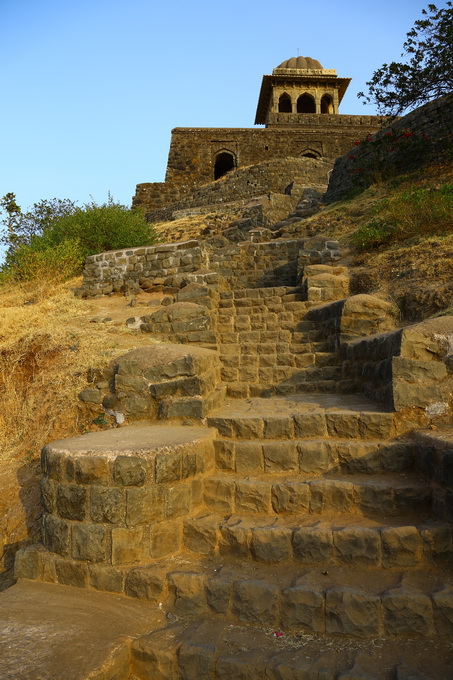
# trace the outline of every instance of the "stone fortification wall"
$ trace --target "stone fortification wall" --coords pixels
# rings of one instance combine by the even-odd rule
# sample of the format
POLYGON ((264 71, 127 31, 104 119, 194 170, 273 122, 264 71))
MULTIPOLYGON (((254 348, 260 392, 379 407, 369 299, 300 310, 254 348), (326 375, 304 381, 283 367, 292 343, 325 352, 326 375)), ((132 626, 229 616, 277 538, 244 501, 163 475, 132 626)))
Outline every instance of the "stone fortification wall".
POLYGON ((197 240, 112 251, 90 256, 86 259, 83 275, 83 283, 79 293, 88 297, 101 294, 124 291, 124 287, 145 286, 150 278, 154 281, 158 279, 164 279, 174 274, 192 272, 205 266, 207 262, 205 250, 197 240))
POLYGON ((309 158, 290 158, 267 160, 252 166, 231 171, 217 181, 193 189, 187 194, 178 200, 173 199, 170 203, 166 204, 168 196, 169 185, 164 185, 165 191, 159 194, 154 184, 143 184, 137 186, 137 193, 134 199, 134 205, 143 205, 147 212, 147 217, 150 222, 170 220, 176 212, 203 206, 210 206, 243 200, 249 200, 254 196, 258 196, 272 192, 283 194, 290 191, 289 186, 293 183, 298 186, 315 185, 326 188, 332 166, 332 162, 326 160, 309 158), (152 210, 156 195, 165 203, 164 207, 157 210, 152 210))
MULTIPOLYGON (((412 131, 419 144, 425 139, 423 146, 418 153, 411 153, 409 146, 414 143, 409 139, 407 151, 403 148, 393 150, 383 147, 381 155, 377 158, 373 158, 373 163, 379 162, 381 172, 385 173, 385 167, 394 166, 396 172, 404 172, 431 161, 435 161, 441 158, 451 158, 453 149, 453 93, 430 102, 394 122, 394 123, 377 133, 376 140, 384 140, 386 135, 393 132, 398 133, 408 130, 412 131)), ((370 151, 370 146, 364 145, 360 147, 354 147, 353 151, 342 156, 336 160, 325 198, 326 203, 330 203, 340 199, 349 192, 359 186, 365 187, 373 182, 373 174, 366 171, 371 160, 370 151), (358 168, 362 168, 362 172, 358 172, 358 168)))
POLYGON ((300 123, 300 116, 293 120, 286 113, 283 130, 278 120, 279 127, 269 127, 264 129, 242 128, 175 128, 172 133, 165 183, 145 183, 137 185, 133 205, 144 205, 149 213, 171 203, 177 202, 190 195, 194 188, 213 181, 216 156, 224 152, 231 154, 238 169, 272 160, 303 156, 307 154, 332 161, 353 146, 354 142, 376 132, 380 128, 381 118, 374 116, 362 116, 305 114, 303 127, 300 123))
POLYGON ((227 280, 229 287, 266 287, 280 285, 297 285, 300 281, 303 266, 308 263, 329 262, 338 259, 338 241, 315 238, 274 240, 258 243, 251 241, 210 248, 195 240, 103 253, 88 257, 85 265, 83 283, 77 294, 87 297, 129 290, 148 289, 152 286, 159 285, 178 289, 183 281, 197 280, 190 277, 199 270, 213 272, 227 280))

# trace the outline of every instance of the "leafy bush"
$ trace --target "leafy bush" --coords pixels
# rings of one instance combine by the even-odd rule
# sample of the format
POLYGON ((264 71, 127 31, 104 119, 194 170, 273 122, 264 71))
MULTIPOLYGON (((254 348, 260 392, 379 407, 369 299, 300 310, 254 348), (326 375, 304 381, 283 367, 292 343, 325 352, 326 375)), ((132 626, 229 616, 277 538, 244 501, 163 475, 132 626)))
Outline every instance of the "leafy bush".
POLYGON ((7 246, 5 263, 1 269, 2 274, 22 280, 27 280, 45 277, 49 280, 62 280, 81 272, 83 262, 88 255, 106 251, 152 244, 156 241, 156 236, 151 226, 146 222, 144 209, 131 210, 125 206, 115 202, 110 194, 106 203, 99 205, 93 201, 79 209, 72 201, 56 199, 49 201, 42 201, 34 205, 32 210, 23 214, 12 193, 8 193, 0 201, 0 205, 6 213, 6 218, 2 220, 4 227, 0 242, 7 246))
POLYGON ((156 240, 156 236, 151 227, 145 220, 145 214, 143 209, 130 210, 125 206, 117 203, 109 196, 108 202, 98 206, 94 201, 81 208, 77 208, 74 213, 66 215, 56 220, 46 232, 49 243, 57 245, 68 239, 78 240, 83 256, 112 250, 153 244, 156 240))
POLYGON ((453 232, 453 185, 446 184, 437 189, 420 187, 398 192, 379 203, 376 209, 377 215, 351 235, 351 243, 359 251, 363 251, 383 247, 393 243, 435 235, 443 235, 453 232))

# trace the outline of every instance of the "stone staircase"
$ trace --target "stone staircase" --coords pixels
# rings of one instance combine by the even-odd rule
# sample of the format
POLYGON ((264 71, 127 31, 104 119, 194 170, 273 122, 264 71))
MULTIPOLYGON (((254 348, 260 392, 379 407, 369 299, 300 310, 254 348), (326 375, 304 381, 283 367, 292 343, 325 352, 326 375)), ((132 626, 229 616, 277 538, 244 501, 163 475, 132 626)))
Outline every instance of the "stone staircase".
POLYGON ((81 680, 341 680, 448 680, 453 666, 453 531, 453 433, 408 435, 420 422, 427 423, 426 395, 434 395, 434 415, 448 407, 448 372, 442 348, 451 328, 447 321, 428 331, 418 328, 395 331, 393 306, 367 295, 342 298, 348 280, 343 267, 305 263, 303 285, 247 288, 208 287, 203 271, 152 314, 142 318, 142 330, 161 334, 164 340, 178 333, 194 345, 157 344, 129 352, 112 363, 85 396, 87 403, 140 423, 48 444, 42 455, 43 544, 24 548, 16 554, 16 578, 140 600, 159 616, 144 635, 142 629, 126 643, 120 669, 87 672, 81 680), (357 393, 363 387, 371 395, 386 401, 386 408, 357 393))
POLYGON ((335 380, 341 378, 341 371, 337 365, 338 353, 328 351, 327 341, 314 322, 303 319, 308 309, 318 304, 306 300, 302 288, 274 287, 236 290, 220 293, 217 330, 219 338, 219 349, 222 365, 221 378, 227 384, 227 395, 237 398, 316 391, 335 392, 335 380))

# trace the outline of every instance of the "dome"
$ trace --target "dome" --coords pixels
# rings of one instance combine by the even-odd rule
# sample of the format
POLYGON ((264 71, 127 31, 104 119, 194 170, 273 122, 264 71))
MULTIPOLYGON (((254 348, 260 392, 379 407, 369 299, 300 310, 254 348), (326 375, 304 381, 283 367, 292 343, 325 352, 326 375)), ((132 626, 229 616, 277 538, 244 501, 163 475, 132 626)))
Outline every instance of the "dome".
POLYGON ((322 70, 323 68, 319 61, 310 57, 305 57, 300 56, 296 57, 293 57, 284 61, 278 66, 275 68, 280 69, 290 69, 307 70, 309 69, 322 70))

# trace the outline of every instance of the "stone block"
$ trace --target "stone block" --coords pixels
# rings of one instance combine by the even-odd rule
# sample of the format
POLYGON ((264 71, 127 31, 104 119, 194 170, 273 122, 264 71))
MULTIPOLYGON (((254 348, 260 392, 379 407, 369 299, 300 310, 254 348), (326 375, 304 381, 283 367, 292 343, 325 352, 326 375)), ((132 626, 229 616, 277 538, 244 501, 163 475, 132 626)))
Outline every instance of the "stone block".
POLYGON ((415 526, 402 526, 385 528, 381 530, 382 548, 382 563, 384 567, 406 567, 415 566, 420 562, 422 551, 422 541, 420 533, 415 526))
POLYGON ((81 521, 86 518, 87 493, 84 487, 72 485, 68 485, 66 486, 58 486, 57 490, 56 505, 59 514, 62 518, 81 521))
POLYGON ((323 633, 325 629, 325 594, 322 590, 301 586, 294 586, 283 590, 281 604, 281 619, 283 627, 290 630, 301 630, 308 633, 323 633))
POLYGON ((121 486, 142 486, 146 479, 146 463, 142 458, 123 455, 116 458, 113 464, 113 476, 115 483, 121 486))
POLYGON ((293 436, 293 420, 291 416, 283 417, 274 416, 276 417, 266 417, 264 420, 264 439, 291 439, 293 436))
POLYGON ((293 530, 293 548, 295 558, 304 563, 309 564, 322 564, 331 560, 333 549, 333 543, 332 530, 312 525, 307 527, 300 527, 293 530))
POLYGON ((57 580, 59 584, 75 587, 86 588, 88 584, 88 569, 87 565, 81 562, 64 559, 56 559, 55 565, 57 580))
POLYGON ((394 500, 395 494, 393 486, 382 483, 371 484, 364 483, 357 490, 357 504, 364 514, 368 512, 387 515, 395 513, 395 504, 394 500))
POLYGON ((55 482, 48 478, 44 477, 41 481, 40 485, 41 497, 41 502, 43 509, 47 512, 51 514, 55 512, 56 506, 56 496, 57 488, 55 482))
POLYGON ((156 455, 156 483, 164 483, 178 481, 182 475, 182 466, 181 455, 178 453, 167 452, 156 455))
POLYGON ((334 555, 339 562, 346 564, 350 564, 356 566, 379 566, 381 559, 381 544, 379 532, 370 528, 358 527, 349 527, 333 531, 334 555))
POLYGON ((132 657, 132 668, 134 673, 141 678, 153 678, 153 680, 180 680, 180 672, 178 660, 178 652, 181 645, 181 639, 184 628, 177 626, 170 626, 156 631, 148 635, 141 637, 133 642, 131 653, 132 657))
POLYGON ((115 565, 140 562, 146 553, 144 542, 145 537, 143 527, 138 526, 133 528, 123 528, 121 527, 112 529, 112 564, 115 565))
POLYGON ((263 445, 264 467, 265 471, 270 473, 277 472, 297 470, 299 466, 298 461, 298 454, 295 443, 290 441, 286 442, 278 441, 272 442, 264 442, 263 445))
POLYGON ((288 513, 293 514, 308 512, 310 504, 310 488, 308 484, 304 482, 282 482, 272 485, 272 507, 275 513, 280 514, 288 513))
POLYGON ((300 471, 308 474, 323 473, 335 470, 338 466, 338 458, 336 454, 336 447, 332 443, 325 441, 304 441, 297 444, 299 467, 300 471))
POLYGON ((92 520, 97 523, 104 523, 119 524, 124 522, 125 514, 124 492, 120 489, 108 487, 101 487, 93 486, 90 491, 90 515, 92 520))
POLYGON ((236 482, 235 495, 235 504, 236 512, 255 513, 261 513, 266 514, 270 512, 271 493, 270 484, 245 480, 236 482))
POLYGON ((232 555, 243 558, 249 558, 249 547, 251 539, 251 529, 249 525, 238 519, 235 524, 231 523, 220 525, 220 539, 219 544, 220 554, 225 555, 232 555))
POLYGON ((83 560, 91 562, 106 562, 110 557, 110 546, 109 537, 105 529, 102 525, 90 524, 77 524, 72 527, 72 556, 74 559, 83 560))
POLYGON ((205 589, 206 575, 195 572, 181 572, 175 571, 168 574, 168 582, 171 593, 174 599, 174 611, 179 614, 186 616, 199 614, 206 611, 206 600, 205 589))
POLYGON ((453 634, 453 587, 450 585, 445 585, 442 589, 434 593, 432 597, 433 602, 434 616, 435 630, 438 636, 452 638, 453 634))
POLYGON ((164 518, 164 512, 165 490, 160 486, 153 486, 145 488, 129 488, 126 492, 126 524, 129 526, 135 526, 139 524, 148 524, 164 518))
POLYGON ((207 578, 205 586, 207 603, 211 609, 217 613, 225 614, 229 611, 233 587, 233 581, 223 578, 215 577, 213 578, 207 578))
POLYGON ((128 572, 125 583, 125 594, 132 597, 157 603, 165 598, 167 584, 164 571, 156 569, 143 567, 137 567, 128 572))
POLYGON ((251 551, 255 560, 262 562, 270 563, 287 561, 292 558, 292 533, 291 529, 284 527, 255 527, 251 529, 251 551))
POLYGON ((182 539, 182 528, 180 520, 162 522, 153 524, 150 529, 149 544, 149 554, 151 558, 156 559, 175 554, 181 549, 182 539))
POLYGON ((75 481, 80 484, 94 484, 105 485, 109 483, 110 478, 108 462, 105 458, 98 456, 80 456, 75 461, 75 481))
POLYGON ((411 635, 430 636, 433 632, 433 614, 431 598, 416 590, 404 587, 400 587, 393 590, 389 591, 382 596, 382 603, 384 619, 384 625, 385 633, 389 635, 411 635))
POLYGON ((293 416, 294 424, 294 435, 296 439, 306 439, 327 436, 327 432, 326 417, 324 411, 314 411, 307 413, 293 416))
POLYGON ((217 527, 210 516, 200 518, 186 519, 183 526, 183 537, 185 547, 198 554, 209 555, 214 555, 216 551, 218 539, 217 538, 217 527))
POLYGON ((247 440, 252 439, 259 439, 263 438, 264 426, 263 420, 260 418, 251 418, 236 418, 232 420, 232 423, 234 435, 237 439, 243 439, 247 440))
POLYGON ((263 450, 260 442, 250 442, 242 441, 235 444, 235 471, 239 474, 243 474, 258 473, 263 471, 263 450))
POLYGON ((333 587, 326 592, 326 632, 347 635, 354 635, 368 638, 380 634, 381 628, 380 598, 376 595, 346 587, 333 587))
POLYGON ((205 479, 203 482, 203 495, 205 503, 210 510, 217 512, 232 512, 233 506, 234 483, 227 481, 215 479, 205 479))
POLYGON ((218 439, 214 441, 215 461, 217 469, 234 471, 235 467, 235 442, 228 440, 222 440, 218 439))
POLYGON ((389 413, 361 412, 359 419, 359 438, 372 440, 387 439, 392 435, 393 425, 393 414, 389 413))
POLYGON ((182 483, 176 486, 171 486, 167 488, 165 496, 165 518, 175 518, 189 515, 192 503, 192 485, 189 483, 182 483))
POLYGON ((233 613, 240 621, 248 623, 255 623, 267 626, 275 625, 278 619, 278 606, 279 590, 277 586, 263 582, 251 580, 245 580, 235 583, 233 590, 232 609, 233 613))
POLYGON ((309 483, 310 491, 310 512, 314 514, 321 514, 324 512, 329 512, 336 511, 339 507, 343 513, 353 512, 355 503, 356 495, 353 483, 336 480, 329 480, 327 481, 318 481, 309 483))
POLYGON ((327 431, 329 436, 341 439, 359 439, 359 421, 362 414, 354 413, 347 411, 333 411, 335 412, 326 413, 326 421, 327 431))
POLYGON ((423 546, 423 553, 426 560, 442 567, 449 567, 453 559, 453 532, 449 526, 438 526, 420 530, 423 546))
POLYGON ((88 569, 90 586, 97 590, 119 593, 123 593, 124 581, 124 575, 121 570, 105 565, 101 565, 91 564, 88 569))

